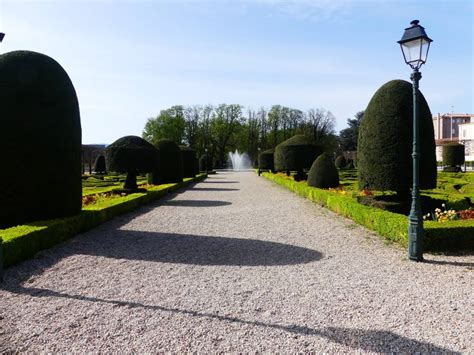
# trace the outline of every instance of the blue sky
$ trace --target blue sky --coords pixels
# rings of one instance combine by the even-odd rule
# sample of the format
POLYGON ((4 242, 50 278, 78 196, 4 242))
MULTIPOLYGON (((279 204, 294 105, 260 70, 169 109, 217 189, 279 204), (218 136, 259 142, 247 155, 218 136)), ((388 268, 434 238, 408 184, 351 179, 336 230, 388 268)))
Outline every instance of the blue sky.
POLYGON ((175 105, 238 103, 254 109, 279 104, 301 109, 324 107, 333 112, 337 119, 336 130, 345 128, 347 118, 364 109, 374 92, 386 81, 399 78, 409 80, 410 68, 404 64, 397 41, 412 19, 418 19, 433 40, 427 64, 421 68, 423 76, 420 86, 433 112, 474 112, 473 75, 474 1, 470 0, 287 0, 221 1, 83 0, 0 0, 0 30, 7 34, 0 48, 2 52, 25 49, 41 52, 54 58, 65 68, 74 83, 81 108, 83 143, 109 143, 124 135, 140 135, 147 118, 157 115, 160 110, 175 105))

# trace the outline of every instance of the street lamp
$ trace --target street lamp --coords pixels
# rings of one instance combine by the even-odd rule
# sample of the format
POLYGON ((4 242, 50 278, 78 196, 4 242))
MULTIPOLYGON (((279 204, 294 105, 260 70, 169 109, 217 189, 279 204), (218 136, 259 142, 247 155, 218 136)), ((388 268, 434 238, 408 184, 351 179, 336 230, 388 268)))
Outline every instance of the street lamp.
POLYGON ((209 149, 205 148, 205 159, 206 175, 208 172, 208 150, 209 149))
POLYGON ((410 260, 419 261, 423 261, 423 247, 422 243, 423 233, 423 224, 422 213, 420 203, 419 180, 420 142, 419 133, 419 119, 418 110, 419 94, 418 89, 421 76, 419 69, 426 61, 430 45, 432 41, 427 35, 423 27, 420 25, 418 20, 413 20, 410 27, 405 29, 402 39, 399 42, 405 61, 413 70, 411 77, 413 84, 413 150, 412 154, 413 164, 413 181, 411 210, 408 218, 409 222, 408 231, 408 256, 410 260))

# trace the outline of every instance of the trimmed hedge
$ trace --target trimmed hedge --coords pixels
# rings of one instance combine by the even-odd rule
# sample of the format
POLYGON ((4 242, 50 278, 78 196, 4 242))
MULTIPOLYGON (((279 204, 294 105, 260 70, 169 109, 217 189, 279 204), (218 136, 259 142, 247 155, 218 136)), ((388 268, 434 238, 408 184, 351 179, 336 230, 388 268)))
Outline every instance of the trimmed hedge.
POLYGON ((72 237, 77 234, 91 229, 96 226, 117 216, 134 210, 140 206, 155 200, 170 192, 172 192, 189 184, 206 178, 206 174, 201 174, 196 177, 187 179, 180 183, 171 184, 156 186, 152 187, 145 192, 131 194, 124 197, 110 200, 100 204, 86 206, 80 214, 70 217, 59 219, 36 222, 27 225, 23 225, 3 230, 0 230, 0 236, 3 240, 4 257, 3 262, 4 267, 10 266, 32 257, 39 251, 53 246, 72 237))
MULTIPOLYGON (((409 191, 412 184, 412 151, 413 129, 413 107, 412 84, 403 80, 392 80, 380 87, 369 102, 359 129, 357 163, 359 174, 359 189, 367 188, 380 191, 395 191, 403 193, 409 191)), ((436 178, 437 174, 434 135, 434 131, 430 109, 421 91, 419 97, 420 149, 421 154, 420 165, 420 189, 431 189, 436 187, 436 178)))
POLYGON ((204 154, 200 157, 199 162, 199 169, 201 172, 205 172, 207 167, 207 171, 211 171, 213 170, 212 157, 208 154, 204 154), (207 160, 207 166, 206 163, 206 158, 207 160))
POLYGON ((104 155, 99 155, 95 161, 94 172, 100 174, 105 174, 106 172, 106 160, 104 155))
POLYGON ((261 170, 265 170, 274 171, 274 149, 269 149, 260 153, 258 157, 258 168, 261 170))
POLYGON ((41 219, 56 218, 77 214, 81 211, 81 128, 79 107, 75 89, 68 75, 58 62, 44 54, 28 51, 15 51, 0 55, 0 159, 2 166, 0 178, 0 228, 41 219))
POLYGON ((449 143, 443 146, 442 151, 443 164, 445 167, 445 171, 449 171, 453 172, 460 171, 459 165, 464 164, 465 158, 465 146, 461 144, 455 143, 449 143))
POLYGON ((335 163, 336 168, 340 169, 345 168, 348 164, 344 156, 341 155, 336 158, 335 163))
POLYGON ((175 142, 169 139, 160 139, 155 145, 159 151, 160 159, 158 169, 149 174, 148 179, 149 183, 156 185, 170 183, 181 182, 183 179, 183 165, 181 149, 179 147, 175 142))
POLYGON ((331 158, 327 153, 323 153, 314 161, 309 172, 307 182, 308 186, 310 186, 324 189, 329 188, 334 188, 339 186, 339 176, 338 171, 331 158))
POLYGON ((183 174, 184 177, 193 177, 199 173, 198 169, 196 166, 196 151, 193 149, 189 147, 185 146, 179 146, 181 153, 182 158, 183 174))
POLYGON ((154 170, 159 162, 159 153, 153 145, 138 136, 126 136, 117 140, 106 148, 107 164, 109 166, 109 170, 122 173, 128 173, 124 185, 124 189, 131 190, 136 190, 137 188, 136 176, 140 173, 146 173, 154 170))
POLYGON ((276 171, 284 171, 288 172, 297 170, 298 176, 302 176, 304 170, 309 170, 314 161, 323 151, 323 147, 319 145, 310 137, 303 135, 296 135, 281 143, 275 148, 274 163, 276 171))
MULTIPOLYGON (((408 220, 406 216, 385 211, 372 207, 359 204, 355 199, 348 195, 344 195, 329 191, 307 186, 304 182, 296 182, 292 179, 269 173, 263 173, 264 177, 295 192, 299 195, 330 209, 340 215, 351 218, 357 223, 375 231, 386 239, 406 247, 408 243, 408 220)), ((424 222, 425 235, 423 243, 425 251, 441 251, 474 250, 474 221, 466 220, 460 220, 443 223, 432 221, 424 222)))

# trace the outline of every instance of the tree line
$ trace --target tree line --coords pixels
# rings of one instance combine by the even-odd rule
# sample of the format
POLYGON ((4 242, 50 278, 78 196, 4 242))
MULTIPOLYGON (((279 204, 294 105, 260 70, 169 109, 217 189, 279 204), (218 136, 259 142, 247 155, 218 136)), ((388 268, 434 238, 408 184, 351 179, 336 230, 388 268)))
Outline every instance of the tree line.
MULTIPOLYGON (((186 145, 196 150, 200 156, 207 149, 210 155, 214 157, 217 166, 225 165, 227 161, 227 152, 236 150, 248 153, 253 162, 257 157, 259 147, 262 151, 272 148, 296 134, 304 134, 312 137, 329 151, 337 151, 353 145, 350 139, 354 137, 353 124, 342 140, 335 133, 335 116, 329 111, 323 108, 316 108, 305 111, 275 104, 270 109, 262 108, 258 110, 246 109, 240 104, 221 104, 216 106, 210 105, 203 105, 187 106, 177 105, 161 111, 157 117, 148 119, 143 130, 143 138, 153 144, 162 138, 168 138, 180 145, 186 145)), ((361 122, 357 118, 358 113, 355 121, 361 122)))

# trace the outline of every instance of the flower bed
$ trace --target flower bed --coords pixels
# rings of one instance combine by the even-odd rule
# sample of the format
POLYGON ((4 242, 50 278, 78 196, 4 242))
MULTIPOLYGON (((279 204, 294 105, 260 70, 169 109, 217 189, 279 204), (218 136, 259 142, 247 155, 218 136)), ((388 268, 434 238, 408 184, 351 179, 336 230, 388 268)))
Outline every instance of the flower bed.
MULTIPOLYGON (((310 200, 330 209, 338 214, 351 218, 357 223, 375 231, 386 239, 407 247, 408 239, 408 221, 406 216, 358 203, 355 192, 349 193, 342 189, 326 190, 310 187, 304 182, 297 182, 281 174, 262 173, 264 177, 295 192, 300 195, 310 200)), ((474 250, 474 220, 450 220, 443 223, 435 221, 427 221, 423 224, 425 228, 424 243, 425 250, 432 251, 474 250)))

